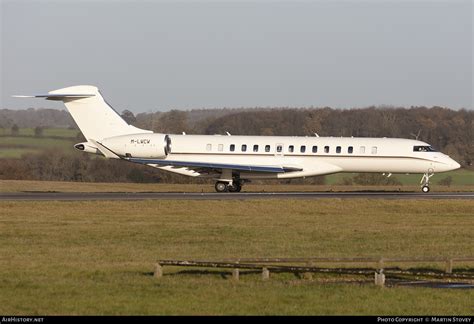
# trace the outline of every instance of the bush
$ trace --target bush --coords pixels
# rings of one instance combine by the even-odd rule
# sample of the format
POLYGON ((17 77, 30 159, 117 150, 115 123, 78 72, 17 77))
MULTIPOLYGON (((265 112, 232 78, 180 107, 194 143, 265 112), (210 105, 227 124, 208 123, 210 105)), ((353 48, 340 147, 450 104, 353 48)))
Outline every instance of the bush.
POLYGON ((37 137, 42 137, 43 135, 43 128, 39 126, 37 126, 36 128, 35 126, 34 132, 34 136, 37 137))
POLYGON ((353 185, 354 181, 353 181, 352 177, 343 177, 342 182, 341 184, 343 185, 350 186, 348 185, 353 185))
POLYGON ((444 178, 439 181, 438 184, 441 185, 445 186, 450 187, 450 186, 452 183, 452 176, 448 176, 444 178))
POLYGON ((14 124, 11 128, 11 135, 14 136, 18 136, 19 134, 19 128, 17 124, 14 124))

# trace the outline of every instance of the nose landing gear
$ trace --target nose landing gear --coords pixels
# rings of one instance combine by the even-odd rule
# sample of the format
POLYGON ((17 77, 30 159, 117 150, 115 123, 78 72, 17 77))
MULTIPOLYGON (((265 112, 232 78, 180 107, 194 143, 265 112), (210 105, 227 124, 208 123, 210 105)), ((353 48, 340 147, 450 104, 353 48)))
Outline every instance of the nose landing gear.
POLYGON ((429 186, 429 182, 430 178, 434 175, 434 171, 433 169, 429 169, 427 173, 425 173, 420 181, 421 186, 422 185, 421 189, 423 193, 428 193, 430 190, 429 186))

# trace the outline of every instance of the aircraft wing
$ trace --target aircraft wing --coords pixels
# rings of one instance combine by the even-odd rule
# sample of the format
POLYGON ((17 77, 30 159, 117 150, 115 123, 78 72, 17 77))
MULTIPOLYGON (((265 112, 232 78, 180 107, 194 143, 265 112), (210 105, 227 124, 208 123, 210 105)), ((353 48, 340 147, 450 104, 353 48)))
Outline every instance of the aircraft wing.
POLYGON ((265 165, 247 165, 227 163, 202 162, 182 161, 173 160, 153 159, 128 158, 124 158, 131 162, 143 164, 154 164, 161 167, 165 166, 180 167, 184 167, 190 169, 227 169, 250 172, 282 173, 296 171, 301 171, 301 168, 290 167, 275 165, 263 166, 265 165))

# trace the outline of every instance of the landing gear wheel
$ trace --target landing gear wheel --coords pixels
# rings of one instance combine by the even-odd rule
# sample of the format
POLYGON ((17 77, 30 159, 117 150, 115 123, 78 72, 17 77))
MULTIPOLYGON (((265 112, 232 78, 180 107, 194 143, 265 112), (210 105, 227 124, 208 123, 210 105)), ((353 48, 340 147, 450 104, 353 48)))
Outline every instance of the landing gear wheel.
POLYGON ((229 187, 227 183, 225 182, 218 181, 220 182, 216 182, 215 186, 215 190, 218 192, 225 192, 229 191, 229 187))
POLYGON ((229 192, 240 192, 242 187, 240 184, 236 183, 232 184, 234 185, 228 187, 229 192))
POLYGON ((426 185, 422 187, 422 192, 424 193, 428 193, 430 190, 429 186, 426 186, 426 185))

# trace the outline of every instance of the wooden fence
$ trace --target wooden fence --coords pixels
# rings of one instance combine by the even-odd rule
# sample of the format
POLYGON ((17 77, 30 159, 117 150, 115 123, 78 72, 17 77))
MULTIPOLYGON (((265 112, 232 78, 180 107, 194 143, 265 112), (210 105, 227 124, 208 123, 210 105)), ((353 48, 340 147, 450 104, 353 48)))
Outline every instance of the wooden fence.
POLYGON ((211 268, 232 269, 232 276, 234 280, 239 280, 240 270, 258 270, 262 272, 262 279, 267 281, 270 277, 270 272, 279 272, 302 273, 308 276, 315 273, 349 274, 356 275, 374 275, 374 282, 378 285, 383 286, 385 282, 385 274, 406 274, 431 275, 446 278, 460 278, 474 280, 474 273, 453 274, 454 263, 469 263, 474 262, 474 257, 454 257, 450 258, 442 257, 416 257, 376 258, 322 258, 316 257, 314 258, 243 258, 212 260, 158 260, 155 266, 154 277, 159 278, 163 276, 163 266, 169 266, 211 268), (444 273, 434 272, 423 272, 390 267, 391 265, 404 263, 414 264, 417 263, 439 263, 444 264, 444 273), (329 264, 373 264, 373 268, 347 267, 320 267, 329 264))

